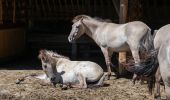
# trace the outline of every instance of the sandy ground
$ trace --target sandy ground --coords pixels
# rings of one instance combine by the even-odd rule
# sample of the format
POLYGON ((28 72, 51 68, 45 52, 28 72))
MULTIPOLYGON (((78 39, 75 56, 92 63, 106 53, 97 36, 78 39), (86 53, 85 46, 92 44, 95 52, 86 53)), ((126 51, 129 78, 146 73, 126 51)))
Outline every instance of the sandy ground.
MULTIPOLYGON (((132 86, 130 79, 120 78, 121 79, 116 79, 112 76, 111 80, 105 81, 105 85, 104 87, 89 89, 76 89, 70 88, 72 89, 62 90, 58 85, 56 88, 50 85, 42 85, 41 83, 42 81, 33 78, 25 80, 22 84, 15 84, 15 81, 20 77, 34 73, 44 73, 40 70, 0 70, 0 100, 154 100, 152 94, 151 96, 148 92, 147 86, 145 83, 144 85, 138 84, 132 86)), ((161 91, 163 92, 163 88, 161 91)))

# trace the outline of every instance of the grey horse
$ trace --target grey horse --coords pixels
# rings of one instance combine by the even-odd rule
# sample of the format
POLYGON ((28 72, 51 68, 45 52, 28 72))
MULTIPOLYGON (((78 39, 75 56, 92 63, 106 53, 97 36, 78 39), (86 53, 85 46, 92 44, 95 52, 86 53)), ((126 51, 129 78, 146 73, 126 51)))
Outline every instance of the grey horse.
POLYGON ((47 50, 41 50, 39 55, 39 59, 41 59, 43 71, 46 73, 47 77, 54 85, 58 83, 62 84, 66 86, 78 88, 86 88, 89 86, 102 86, 106 75, 103 71, 103 69, 97 64, 93 62, 89 61, 72 61, 67 57, 58 54, 58 53, 47 50), (90 85, 86 84, 88 83, 92 84, 90 85))
MULTIPOLYGON (((86 15, 78 15, 71 21, 73 22, 72 29, 69 36, 68 37, 69 42, 71 42, 77 39, 85 33, 86 34, 96 42, 96 43, 101 49, 104 55, 108 71, 108 76, 112 75, 111 74, 111 70, 110 67, 112 66, 111 59, 113 52, 124 52, 131 51, 133 57, 135 62, 136 66, 139 66, 140 65, 140 61, 139 52, 140 47, 144 47, 148 52, 152 47, 152 40, 151 31, 149 27, 145 24, 142 22, 138 21, 130 22, 123 24, 109 23, 111 22, 106 21, 102 21, 91 17, 86 15)), ((137 76, 134 73, 133 81, 134 83, 137 76)), ((115 69, 114 71, 118 76, 118 72, 116 68, 113 69, 115 69)))

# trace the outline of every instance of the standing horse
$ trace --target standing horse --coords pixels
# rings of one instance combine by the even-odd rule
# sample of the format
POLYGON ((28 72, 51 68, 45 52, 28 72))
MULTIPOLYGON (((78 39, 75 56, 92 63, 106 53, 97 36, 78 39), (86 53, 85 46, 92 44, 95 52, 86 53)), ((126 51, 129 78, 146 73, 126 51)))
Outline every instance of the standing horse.
MULTIPOLYGON (((110 67, 112 66, 111 59, 113 52, 131 51, 137 67, 140 63, 139 53, 139 49, 140 47, 144 47, 147 50, 151 49, 151 45, 152 45, 151 41, 152 41, 151 31, 149 27, 145 24, 143 22, 137 21, 131 22, 124 24, 118 24, 101 21, 86 15, 77 15, 72 21, 73 23, 71 32, 68 38, 69 42, 71 42, 75 40, 85 33, 95 41, 96 43, 101 49, 104 55, 106 64, 107 65, 108 75, 108 79, 111 75, 111 71, 110 67)), ((116 68, 114 68, 114 71, 117 76, 118 74, 118 72, 116 68)), ((133 82, 135 82, 136 76, 134 73, 133 82)))
POLYGON ((72 61, 67 57, 63 56, 51 51, 45 50, 41 50, 39 56, 40 60, 41 59, 43 71, 45 72, 47 76, 54 85, 58 83, 64 84, 65 85, 69 85, 70 87, 83 88, 87 88, 87 83, 93 83, 92 87, 93 86, 102 86, 106 75, 104 73, 102 68, 97 64, 93 62, 87 61, 72 61))
POLYGON ((148 64, 144 64, 144 66, 141 66, 141 68, 135 70, 135 72, 141 72, 140 75, 143 74, 147 72, 147 75, 151 76, 151 81, 149 85, 150 92, 152 92, 152 90, 155 83, 155 92, 154 97, 158 100, 162 99, 161 98, 160 91, 160 87, 161 75, 165 86, 165 90, 167 98, 167 100, 170 100, 170 24, 169 24, 160 28, 157 32, 154 39, 154 48, 156 52, 155 53, 150 59, 152 59, 152 61, 148 64), (155 79, 156 77, 156 81, 155 79), (152 78, 153 77, 155 78, 152 78))
POLYGON ((167 100, 170 100, 170 24, 167 25, 166 25, 160 28, 157 32, 154 39, 154 46, 157 51, 158 51, 158 55, 157 58, 158 56, 159 67, 156 74, 156 86, 155 97, 159 99, 160 97, 160 85, 161 75, 165 86, 165 91, 167 96, 167 100))

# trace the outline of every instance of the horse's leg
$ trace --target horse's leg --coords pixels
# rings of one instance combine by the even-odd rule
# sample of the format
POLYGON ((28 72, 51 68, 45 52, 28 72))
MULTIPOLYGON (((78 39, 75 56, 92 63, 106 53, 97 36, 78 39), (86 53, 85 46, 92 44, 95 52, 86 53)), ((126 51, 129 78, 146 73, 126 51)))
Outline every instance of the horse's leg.
POLYGON ((160 91, 160 83, 161 79, 160 68, 158 66, 158 68, 155 75, 156 78, 155 89, 154 97, 158 99, 161 98, 160 91))
MULTIPOLYGON (((105 60, 108 72, 108 81, 110 79, 111 73, 111 66, 113 66, 113 64, 111 62, 111 55, 114 53, 112 51, 108 51, 110 50, 106 47, 107 48, 101 47, 101 49, 105 58, 105 60)), ((116 75, 117 75, 117 72, 115 68, 113 69, 116 75)))
POLYGON ((106 73, 104 73, 102 77, 100 79, 96 85, 99 86, 103 86, 103 83, 105 79, 106 75, 106 73))
POLYGON ((77 77, 79 82, 79 84, 70 85, 72 86, 70 87, 81 88, 87 88, 87 85, 85 77, 80 73, 77 73, 77 77))
MULTIPOLYGON (((130 47, 132 54, 133 57, 135 62, 135 67, 139 66, 140 60, 139 54, 139 50, 138 46, 131 47, 130 45, 130 47)), ((137 78, 137 74, 134 73, 132 81, 134 85, 137 78)))

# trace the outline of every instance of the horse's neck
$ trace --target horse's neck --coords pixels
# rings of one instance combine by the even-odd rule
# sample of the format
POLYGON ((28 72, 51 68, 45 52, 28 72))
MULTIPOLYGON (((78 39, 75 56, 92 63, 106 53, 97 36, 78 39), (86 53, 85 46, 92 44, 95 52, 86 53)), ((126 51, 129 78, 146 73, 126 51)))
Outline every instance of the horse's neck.
POLYGON ((98 21, 91 19, 93 20, 84 19, 83 22, 86 29, 85 32, 87 35, 93 39, 94 39, 95 35, 95 32, 96 30, 99 26, 99 24, 100 26, 102 22, 98 22, 98 21))
POLYGON ((71 60, 63 58, 57 58, 59 59, 55 59, 57 60, 56 65, 59 66, 59 65, 67 62, 71 60))

